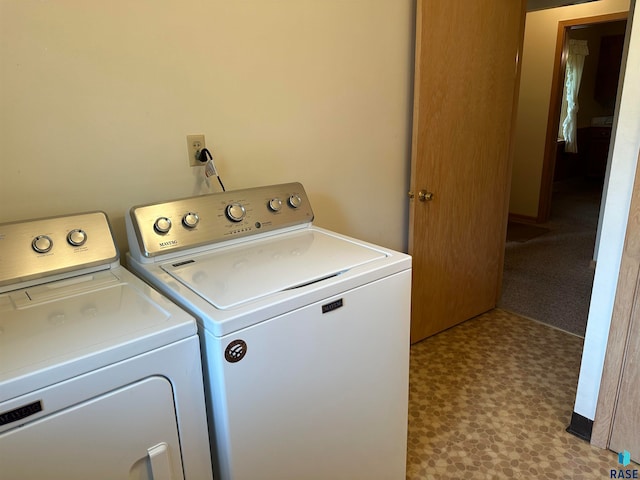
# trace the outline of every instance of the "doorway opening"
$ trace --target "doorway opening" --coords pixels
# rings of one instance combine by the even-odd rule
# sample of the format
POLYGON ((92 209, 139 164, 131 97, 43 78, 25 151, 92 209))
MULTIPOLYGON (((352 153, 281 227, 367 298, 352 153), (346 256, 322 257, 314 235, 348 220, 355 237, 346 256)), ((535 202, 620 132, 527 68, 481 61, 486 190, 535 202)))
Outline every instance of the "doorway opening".
POLYGON ((556 54, 538 212, 535 225, 509 224, 505 256, 502 295, 499 303, 500 307, 581 336, 585 335, 594 271, 594 252, 600 207, 607 162, 626 24, 626 13, 559 22, 556 54), (559 130, 568 47, 571 40, 587 41, 588 49, 579 89, 577 121, 577 152, 565 152, 565 140, 559 137, 559 130))

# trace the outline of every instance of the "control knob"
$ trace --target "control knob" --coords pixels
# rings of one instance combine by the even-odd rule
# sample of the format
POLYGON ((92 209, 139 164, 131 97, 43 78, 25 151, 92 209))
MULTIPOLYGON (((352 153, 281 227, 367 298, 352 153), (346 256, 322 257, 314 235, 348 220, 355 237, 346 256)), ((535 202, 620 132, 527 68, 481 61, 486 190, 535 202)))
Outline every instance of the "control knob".
POLYGON ((282 207, 282 201, 278 198, 272 198, 268 203, 268 207, 271 211, 276 212, 280 211, 282 207))
POLYGON ((234 222, 239 222, 243 220, 246 214, 246 210, 245 210, 244 206, 239 203, 233 203, 226 206, 226 215, 228 219, 234 222))
POLYGON ((32 249, 38 253, 46 253, 50 251, 53 246, 53 242, 51 238, 46 235, 39 235, 34 238, 32 242, 32 249))
POLYGON ((171 228, 172 224, 170 219, 166 217, 160 217, 155 221, 154 225, 154 229, 155 229, 157 233, 164 234, 168 233, 171 228))
POLYGON ((187 212, 183 217, 182 222, 184 226, 191 229, 196 227, 199 222, 199 217, 197 213, 191 212, 187 212))
POLYGON ((299 194, 293 194, 289 197, 288 201, 289 205, 293 208, 299 208, 302 203, 302 199, 299 194))
POLYGON ((87 239, 87 233, 80 229, 74 229, 69 232, 67 236, 67 240, 69 244, 76 247, 84 245, 87 239))

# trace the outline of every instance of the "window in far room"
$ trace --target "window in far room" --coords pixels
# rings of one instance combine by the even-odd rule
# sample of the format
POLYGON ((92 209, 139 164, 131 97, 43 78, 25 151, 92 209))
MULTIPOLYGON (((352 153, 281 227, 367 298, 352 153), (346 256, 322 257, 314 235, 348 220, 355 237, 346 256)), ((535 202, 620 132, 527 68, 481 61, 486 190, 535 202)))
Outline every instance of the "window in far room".
POLYGON ((558 138, 565 141, 565 152, 577 153, 577 113, 579 109, 578 100, 578 96, 585 58, 589 53, 587 41, 571 39, 568 46, 565 75, 561 115, 559 126, 558 138))

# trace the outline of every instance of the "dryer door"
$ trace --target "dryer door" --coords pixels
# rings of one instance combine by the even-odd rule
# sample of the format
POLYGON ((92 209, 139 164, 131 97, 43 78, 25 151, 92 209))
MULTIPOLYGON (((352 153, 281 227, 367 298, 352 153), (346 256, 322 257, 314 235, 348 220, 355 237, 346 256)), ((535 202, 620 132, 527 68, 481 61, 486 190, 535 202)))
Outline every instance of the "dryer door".
MULTIPOLYGON (((57 412, 0 434, 0 462, 3 478, 19 480, 43 479, 58 480, 98 480, 129 479, 182 480, 183 476, 176 419, 171 384, 164 377, 151 377, 57 412)), ((45 411, 47 407, 45 396, 42 402, 45 411)))

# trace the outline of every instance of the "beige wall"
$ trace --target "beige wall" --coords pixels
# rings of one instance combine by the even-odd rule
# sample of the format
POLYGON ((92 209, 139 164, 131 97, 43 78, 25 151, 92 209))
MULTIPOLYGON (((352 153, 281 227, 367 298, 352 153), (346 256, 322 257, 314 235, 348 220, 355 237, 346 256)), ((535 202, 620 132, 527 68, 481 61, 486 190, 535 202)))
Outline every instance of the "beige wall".
POLYGON ((574 19, 627 11, 629 7, 629 0, 602 0, 594 2, 527 13, 523 53, 520 92, 515 138, 515 152, 509 213, 533 217, 538 215, 538 206, 550 96, 558 22, 574 19))
POLYGON ((318 225, 398 249, 405 248, 413 59, 414 0, 287 0, 199 1, 113 0, 105 3, 79 0, 0 0, 0 222, 98 209, 111 217, 121 249, 125 246, 123 214, 132 205, 204 193, 200 169, 187 167, 186 134, 203 133, 215 156, 217 167, 228 189, 295 181, 303 182, 312 200, 318 225))

